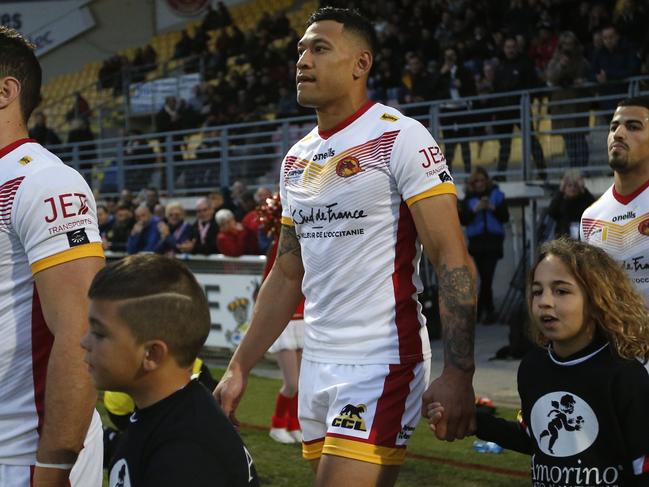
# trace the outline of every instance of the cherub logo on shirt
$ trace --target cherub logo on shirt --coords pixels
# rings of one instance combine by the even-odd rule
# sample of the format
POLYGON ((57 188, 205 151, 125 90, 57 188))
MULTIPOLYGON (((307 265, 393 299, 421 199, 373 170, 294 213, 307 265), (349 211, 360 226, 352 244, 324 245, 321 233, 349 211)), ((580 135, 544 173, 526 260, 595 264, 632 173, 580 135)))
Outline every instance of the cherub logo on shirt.
POLYGON ((555 457, 569 457, 580 453, 590 447, 597 437, 599 430, 598 420, 590 406, 585 401, 575 394, 563 391, 557 391, 545 395, 536 401, 531 412, 531 424, 535 439, 539 447, 545 454, 555 457))
POLYGON ((364 171, 361 167, 359 160, 354 157, 350 156, 342 159, 337 163, 336 168, 336 174, 341 177, 347 178, 364 171))
POLYGON ((348 404, 342 408, 338 416, 335 417, 332 422, 332 426, 348 429, 352 429, 360 431, 366 431, 365 421, 360 416, 368 410, 365 404, 356 405, 348 404))
POLYGON ((131 487, 130 475, 129 474, 128 465, 125 459, 120 459, 115 463, 110 472, 109 481, 109 487, 131 487))
POLYGON ((647 236, 649 236, 649 219, 644 219, 638 226, 638 230, 640 234, 647 236))

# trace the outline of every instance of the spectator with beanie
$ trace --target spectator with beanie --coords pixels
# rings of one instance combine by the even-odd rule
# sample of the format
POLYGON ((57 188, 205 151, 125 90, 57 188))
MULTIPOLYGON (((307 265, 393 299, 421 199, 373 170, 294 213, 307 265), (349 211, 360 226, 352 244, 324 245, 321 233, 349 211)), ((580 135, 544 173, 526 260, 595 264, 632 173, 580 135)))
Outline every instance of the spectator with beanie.
POLYGON ((493 323, 496 319, 492 288, 492 284, 497 263, 503 256, 503 245, 505 234, 504 224, 510 219, 504 193, 492 181, 484 168, 478 166, 474 170, 468 181, 461 207, 460 216, 462 224, 466 225, 466 233, 469 242, 468 249, 474 260, 480 277, 480 286, 477 310, 478 321, 487 324, 493 323))

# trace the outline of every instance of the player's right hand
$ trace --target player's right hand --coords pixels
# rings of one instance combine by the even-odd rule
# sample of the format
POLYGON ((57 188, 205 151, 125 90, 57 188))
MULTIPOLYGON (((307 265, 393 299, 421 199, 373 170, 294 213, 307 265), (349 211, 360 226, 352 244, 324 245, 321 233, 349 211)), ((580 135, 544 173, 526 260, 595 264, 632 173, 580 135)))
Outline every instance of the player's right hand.
POLYGON ((247 375, 243 374, 240 370, 235 367, 229 367, 219 382, 213 393, 214 397, 234 426, 238 429, 240 424, 235 415, 236 409, 245 391, 247 383, 247 375))
POLYGON ((436 432, 436 425, 440 422, 442 418, 444 413, 444 409, 442 405, 438 402, 434 402, 427 405, 427 415, 426 415, 430 430, 433 432, 436 432))

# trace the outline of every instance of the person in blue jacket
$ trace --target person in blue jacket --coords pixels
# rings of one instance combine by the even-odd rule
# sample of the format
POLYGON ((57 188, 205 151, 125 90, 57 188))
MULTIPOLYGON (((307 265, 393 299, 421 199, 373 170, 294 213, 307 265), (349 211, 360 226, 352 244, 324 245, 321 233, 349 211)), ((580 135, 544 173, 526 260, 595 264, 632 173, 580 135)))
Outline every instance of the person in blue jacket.
POLYGON ((493 299, 492 284, 497 262, 503 255, 503 243, 505 235, 504 225, 509 219, 509 214, 504 194, 490 178, 486 170, 478 165, 474 170, 468 180, 465 190, 465 197, 461 204, 460 217, 462 224, 466 226, 466 233, 468 240, 468 249, 474 260, 480 277, 480 287, 478 299, 477 314, 478 323, 492 324, 496 318, 493 299))
POLYGON ((150 208, 145 204, 141 204, 135 211, 136 222, 131 231, 127 244, 127 250, 128 254, 134 254, 140 252, 153 252, 156 250, 158 243, 161 239, 161 235, 158 227, 161 220, 152 214, 150 208))

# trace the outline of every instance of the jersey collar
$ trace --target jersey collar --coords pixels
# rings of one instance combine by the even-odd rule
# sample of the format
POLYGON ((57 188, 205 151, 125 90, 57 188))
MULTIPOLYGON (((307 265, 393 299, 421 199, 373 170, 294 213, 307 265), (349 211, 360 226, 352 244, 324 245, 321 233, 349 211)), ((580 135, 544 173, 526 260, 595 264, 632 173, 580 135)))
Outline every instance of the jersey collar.
POLYGON ((626 205, 629 203, 641 193, 649 186, 649 180, 648 180, 633 192, 627 195, 622 195, 616 190, 615 185, 613 185, 612 192, 614 198, 620 203, 626 205))
POLYGON ((596 355, 609 346, 609 342, 600 343, 602 342, 596 342, 577 353, 563 360, 554 353, 551 345, 549 345, 547 349, 549 357, 556 365, 565 366, 573 366, 585 362, 596 355))
POLYGON ((328 130, 322 130, 318 129, 318 133, 321 138, 325 140, 348 126, 360 117, 372 107, 376 103, 372 100, 368 100, 366 103, 353 114, 332 128, 328 130))
POLYGON ((22 138, 11 143, 0 150, 0 158, 2 158, 20 146, 26 143, 36 143, 37 141, 33 139, 29 138, 22 138))

